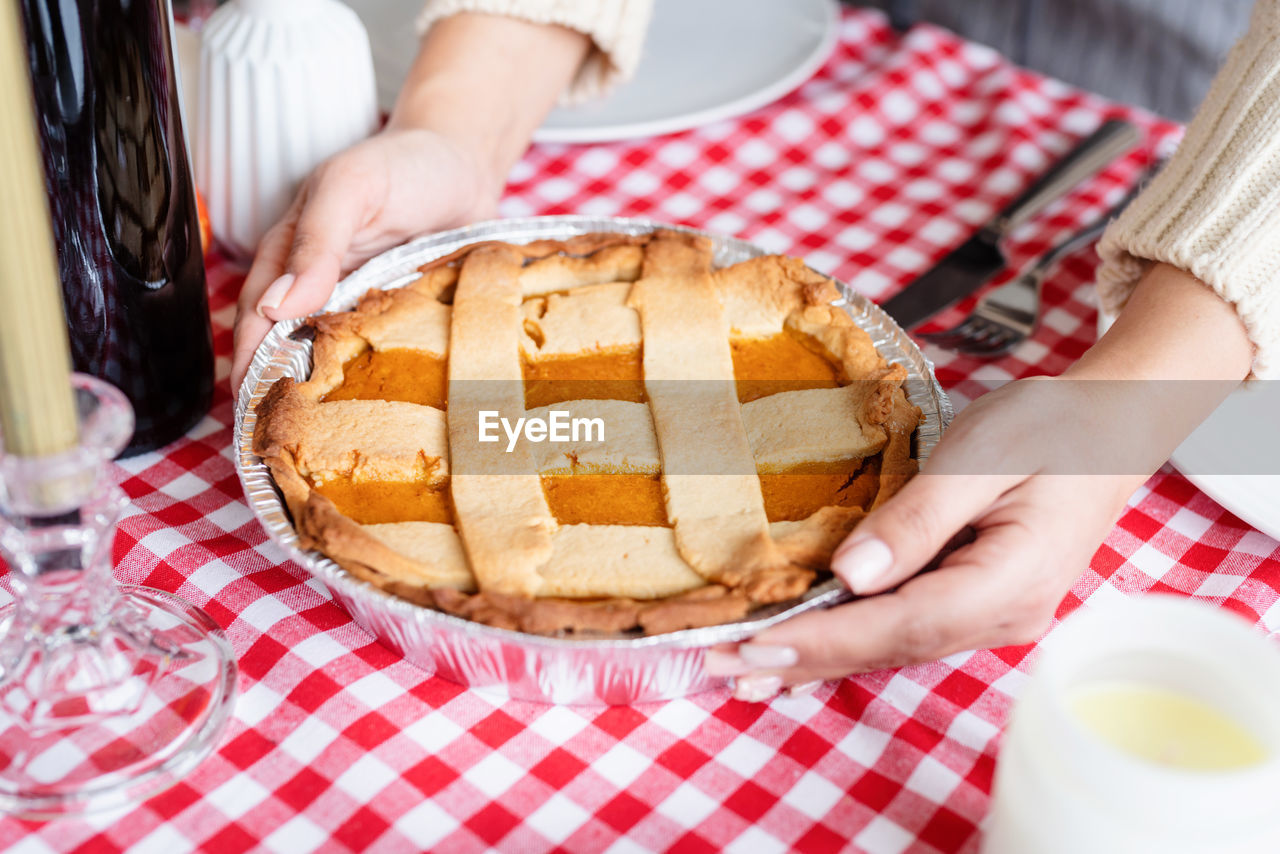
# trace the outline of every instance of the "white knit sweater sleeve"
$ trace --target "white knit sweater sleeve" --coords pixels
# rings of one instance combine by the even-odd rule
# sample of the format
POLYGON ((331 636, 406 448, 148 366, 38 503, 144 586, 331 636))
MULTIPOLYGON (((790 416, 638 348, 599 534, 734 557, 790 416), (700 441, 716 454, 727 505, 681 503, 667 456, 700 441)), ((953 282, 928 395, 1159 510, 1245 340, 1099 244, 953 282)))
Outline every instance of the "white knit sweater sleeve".
POLYGON ((1257 0, 1248 32, 1233 48, 1170 162, 1103 235, 1098 248, 1103 261, 1097 275, 1102 308, 1114 312, 1122 308, 1145 269, 1158 260, 1193 273, 1235 307, 1255 347, 1253 377, 1280 378, 1280 0, 1257 0))
POLYGON ((593 47, 579 68, 574 80, 561 98, 562 103, 575 103, 602 95, 615 85, 631 77, 639 61, 646 31, 651 17, 653 0, 428 0, 417 20, 418 33, 423 33, 436 21, 465 11, 505 15, 534 23, 560 25, 580 32, 592 38, 593 47))

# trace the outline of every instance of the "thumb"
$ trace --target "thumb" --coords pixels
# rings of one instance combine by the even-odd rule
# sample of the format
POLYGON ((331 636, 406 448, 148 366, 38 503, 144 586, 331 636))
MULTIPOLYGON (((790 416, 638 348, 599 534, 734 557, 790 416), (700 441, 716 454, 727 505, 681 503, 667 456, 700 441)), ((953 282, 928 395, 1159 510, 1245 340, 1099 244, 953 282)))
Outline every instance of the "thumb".
POLYGON ((321 179, 307 197, 299 213, 282 275, 267 287, 257 305, 258 313, 274 321, 311 314, 324 306, 341 276, 343 263, 359 225, 359 206, 351 201, 352 193, 341 181, 321 179))
POLYGON ((239 312, 234 327, 232 364, 230 374, 230 388, 234 399, 238 396, 240 387, 246 376, 254 354, 272 327, 272 323, 253 312, 239 312))
POLYGON ((878 593, 894 586, 918 572, 964 527, 984 513, 997 498, 1023 478, 1007 475, 970 475, 921 473, 908 482, 898 493, 866 517, 833 553, 830 568, 858 595, 878 593))

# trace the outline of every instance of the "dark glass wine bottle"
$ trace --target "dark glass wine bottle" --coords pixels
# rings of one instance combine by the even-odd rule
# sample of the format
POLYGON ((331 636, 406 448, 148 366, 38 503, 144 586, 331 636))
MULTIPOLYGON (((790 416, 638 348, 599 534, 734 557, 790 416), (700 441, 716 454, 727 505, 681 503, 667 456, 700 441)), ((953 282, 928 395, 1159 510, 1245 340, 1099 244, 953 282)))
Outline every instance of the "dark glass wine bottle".
POLYGON ((166 445, 194 425, 210 408, 213 383, 213 354, 197 208, 177 97, 178 90, 170 38, 171 16, 167 0, 22 0, 33 88, 75 370, 103 378, 124 391, 135 409, 137 426, 125 456, 166 445))

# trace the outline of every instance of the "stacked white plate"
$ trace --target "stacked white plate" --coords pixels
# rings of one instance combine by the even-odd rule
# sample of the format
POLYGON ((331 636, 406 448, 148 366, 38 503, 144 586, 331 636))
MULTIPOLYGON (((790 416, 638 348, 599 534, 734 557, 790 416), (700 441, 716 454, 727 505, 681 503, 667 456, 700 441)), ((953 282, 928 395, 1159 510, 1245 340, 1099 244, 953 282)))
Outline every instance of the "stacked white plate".
MULTIPOLYGON (((837 40, 839 9, 836 0, 657 0, 636 77, 601 101, 553 111, 534 139, 546 142, 595 142, 670 133, 737 116, 766 105, 799 87, 825 63, 837 40)), ((413 0, 345 0, 366 24, 374 57, 380 104, 389 112, 419 46, 412 20, 421 6, 413 0)))

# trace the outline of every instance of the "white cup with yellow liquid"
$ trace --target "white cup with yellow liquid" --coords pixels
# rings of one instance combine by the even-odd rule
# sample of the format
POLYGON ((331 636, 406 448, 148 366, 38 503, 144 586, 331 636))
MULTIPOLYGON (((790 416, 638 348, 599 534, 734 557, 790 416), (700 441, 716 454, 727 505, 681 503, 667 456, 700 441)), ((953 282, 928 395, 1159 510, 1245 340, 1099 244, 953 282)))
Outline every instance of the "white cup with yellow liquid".
POLYGON ((999 754, 991 809, 985 824, 983 854, 1142 854, 1259 854, 1280 852, 1280 649, 1243 620, 1220 609, 1180 597, 1156 595, 1082 609, 1065 620, 1043 644, 1038 662, 1013 710, 999 754))

